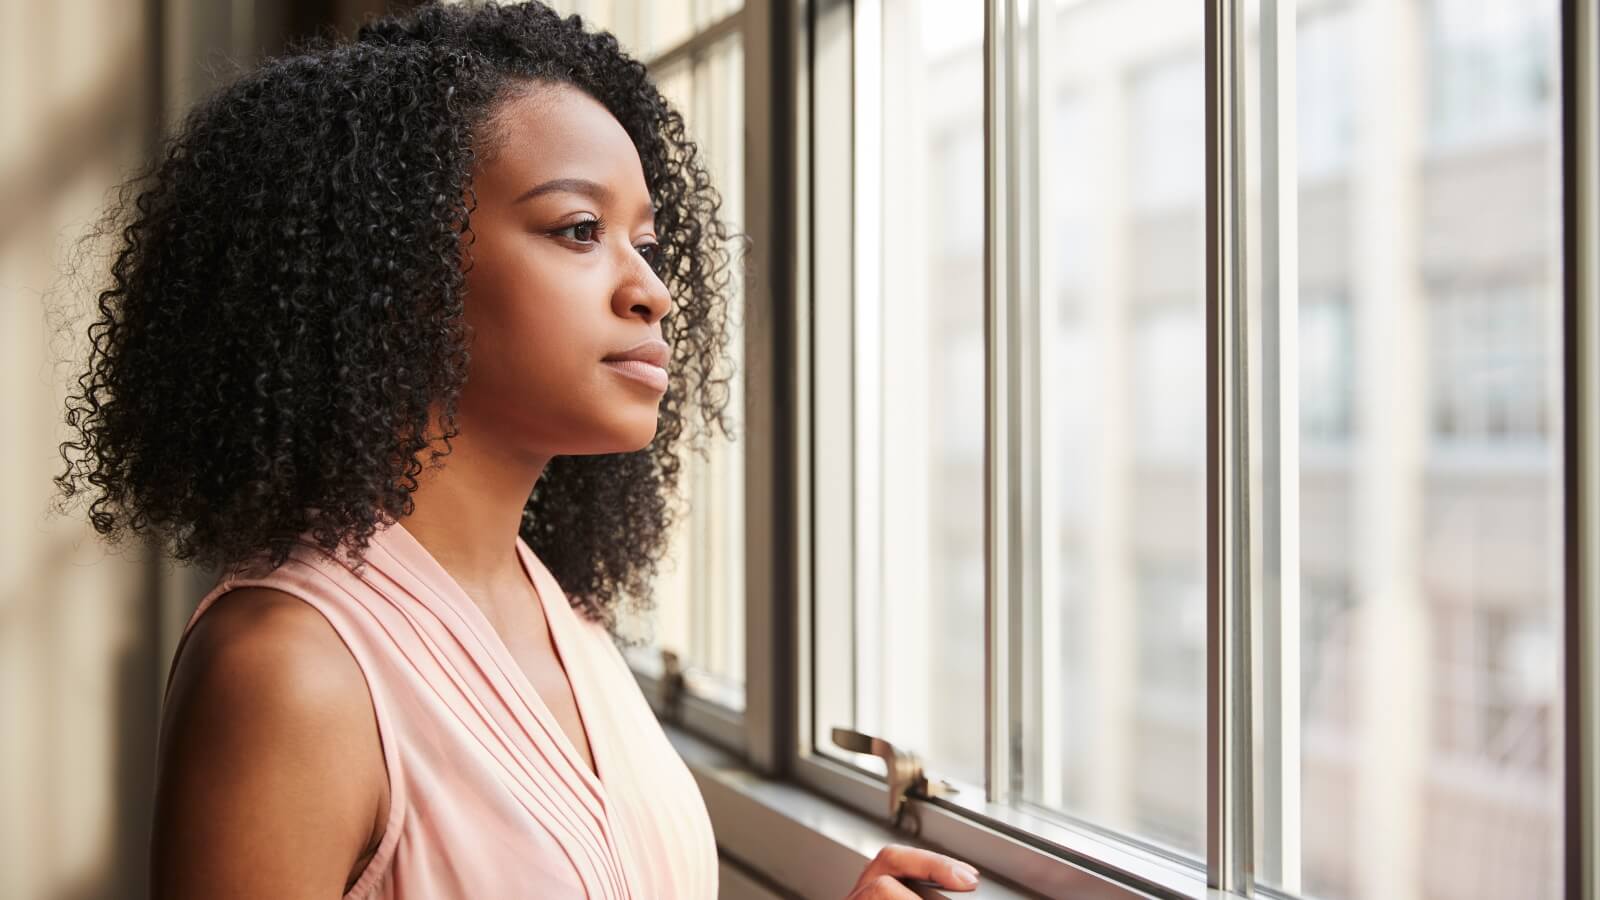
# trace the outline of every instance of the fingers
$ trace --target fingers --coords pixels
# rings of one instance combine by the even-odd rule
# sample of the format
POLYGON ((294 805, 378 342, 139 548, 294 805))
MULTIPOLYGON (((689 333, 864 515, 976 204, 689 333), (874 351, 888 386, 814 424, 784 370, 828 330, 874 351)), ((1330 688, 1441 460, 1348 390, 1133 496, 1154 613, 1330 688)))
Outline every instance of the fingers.
POLYGON ((942 887, 966 890, 976 888, 978 873, 974 867, 948 856, 907 846, 891 844, 882 849, 875 860, 875 864, 880 863, 884 866, 884 873, 899 878, 911 878, 934 882, 942 887))
MULTIPOLYGON (((891 844, 883 848, 865 870, 857 886, 859 892, 885 880, 890 883, 879 890, 888 890, 889 885, 905 892, 895 879, 905 878, 933 882, 944 888, 963 891, 974 889, 978 882, 978 872, 972 866, 948 856, 902 845, 891 844)), ((890 897, 913 896, 908 891, 904 894, 890 892, 881 894, 863 893, 864 897, 890 897)))
POLYGON ((879 875, 860 885, 846 900, 916 900, 917 895, 894 878, 888 875, 879 875))

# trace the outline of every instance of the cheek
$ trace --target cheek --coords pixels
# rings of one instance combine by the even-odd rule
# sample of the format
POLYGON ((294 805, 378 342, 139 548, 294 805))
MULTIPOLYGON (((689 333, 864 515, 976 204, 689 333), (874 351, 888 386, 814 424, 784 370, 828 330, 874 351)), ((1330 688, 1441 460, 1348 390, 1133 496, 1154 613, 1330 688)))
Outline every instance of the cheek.
POLYGON ((482 304, 476 317, 468 313, 468 321, 473 329, 473 350, 469 368, 471 374, 497 382, 510 382, 526 387, 551 387, 570 379, 575 356, 572 336, 563 329, 571 324, 541 304, 540 298, 519 297, 512 303, 482 304))
POLYGON ((495 265, 469 271, 465 318, 473 333, 469 380, 496 393, 537 391, 547 397, 551 391, 579 391, 594 375, 593 369, 600 359, 589 323, 592 314, 584 309, 581 280, 549 264, 495 265))

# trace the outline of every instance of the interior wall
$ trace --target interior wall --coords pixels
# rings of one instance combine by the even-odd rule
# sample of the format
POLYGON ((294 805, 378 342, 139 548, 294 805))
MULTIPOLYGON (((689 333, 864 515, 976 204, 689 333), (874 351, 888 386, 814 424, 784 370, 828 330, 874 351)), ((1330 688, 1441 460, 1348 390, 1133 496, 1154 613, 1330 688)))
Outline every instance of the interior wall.
POLYGON ((242 65, 282 49, 291 37, 333 29, 348 35, 363 18, 387 6, 380 0, 0 0, 0 404, 8 427, 0 464, 0 898, 52 900, 145 897, 156 732, 160 695, 177 635, 210 575, 163 562, 139 542, 108 549, 77 510, 61 516, 51 511, 67 387, 82 358, 82 336, 105 257, 88 257, 84 283, 64 279, 62 272, 115 186, 156 149, 165 125, 242 65))

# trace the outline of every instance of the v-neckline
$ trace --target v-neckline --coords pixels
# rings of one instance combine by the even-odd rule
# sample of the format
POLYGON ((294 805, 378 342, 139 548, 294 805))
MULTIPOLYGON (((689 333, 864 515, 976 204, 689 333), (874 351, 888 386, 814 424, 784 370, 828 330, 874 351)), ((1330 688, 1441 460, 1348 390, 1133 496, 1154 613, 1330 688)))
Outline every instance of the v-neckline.
MULTIPOLYGON (((600 743, 593 729, 594 722, 582 678, 575 676, 574 671, 584 666, 587 662, 578 658, 569 635, 563 633, 568 624, 554 608, 554 602, 549 595, 560 596, 565 602, 565 595, 519 535, 515 539, 519 559, 532 587, 544 617, 547 632, 558 663, 565 675, 584 738, 589 746, 593 768, 586 764, 581 753, 532 684, 499 634, 490 626, 501 648, 524 680, 520 688, 525 688, 536 696, 543 711, 555 724, 556 730, 575 766, 599 786, 603 785, 600 743), (550 586, 556 587, 555 591, 547 591, 540 576, 548 576, 550 586)), ((571 615, 570 607, 563 611, 571 615)))
MULTIPOLYGON (((562 622, 542 576, 547 576, 542 563, 518 534, 514 541, 519 562, 534 591, 558 664, 564 672, 582 730, 590 747, 594 768, 590 768, 579 750, 480 606, 416 536, 397 521, 392 525, 412 543, 458 597, 463 614, 468 617, 523 703, 538 718, 571 767, 577 772, 602 806, 606 808, 604 768, 601 759, 600 743, 593 729, 594 719, 582 679, 574 671, 583 667, 562 622)), ((549 581, 554 593, 565 597, 551 574, 549 581)))

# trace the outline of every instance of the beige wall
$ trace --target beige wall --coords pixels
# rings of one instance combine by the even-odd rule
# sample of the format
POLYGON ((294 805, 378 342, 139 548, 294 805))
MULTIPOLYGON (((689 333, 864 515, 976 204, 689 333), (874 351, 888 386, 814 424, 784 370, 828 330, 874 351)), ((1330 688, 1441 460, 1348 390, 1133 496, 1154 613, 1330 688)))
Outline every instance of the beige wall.
POLYGON ((109 556, 82 518, 49 514, 66 382, 76 342, 55 337, 56 314, 81 316, 86 294, 71 290, 57 272, 121 170, 148 148, 154 80, 149 63, 149 22, 140 4, 82 0, 42 3, 7 0, 0 15, 0 405, 10 426, 0 470, 0 897, 69 898, 140 896, 146 869, 139 837, 148 818, 156 679, 149 566, 137 546, 109 556))
POLYGON ((6 441, 0 455, 0 899, 144 897, 157 706, 174 640, 206 575, 155 563, 139 543, 108 550, 79 513, 61 517, 50 512, 66 386, 81 354, 81 331, 93 291, 59 274, 112 189, 152 149, 162 121, 169 121, 231 69, 228 59, 248 60, 282 45, 283 32, 328 23, 347 31, 379 0, 0 0, 0 399, 6 441))

